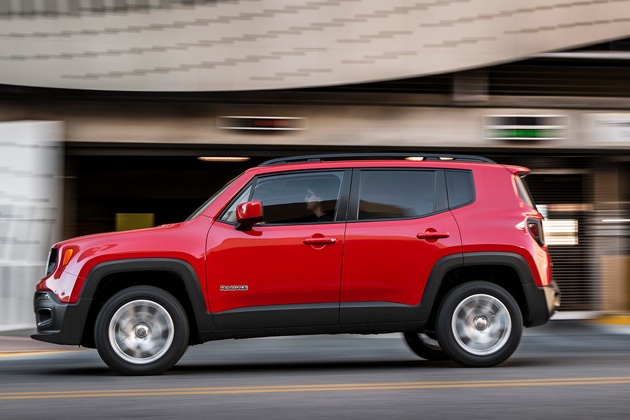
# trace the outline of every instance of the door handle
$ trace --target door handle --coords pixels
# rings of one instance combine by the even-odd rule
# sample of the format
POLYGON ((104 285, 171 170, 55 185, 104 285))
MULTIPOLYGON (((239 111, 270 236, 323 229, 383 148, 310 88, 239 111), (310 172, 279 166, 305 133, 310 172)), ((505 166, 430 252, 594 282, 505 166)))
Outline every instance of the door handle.
POLYGON ((331 245, 336 243, 337 239, 333 237, 310 237, 312 238, 307 238, 302 241, 306 245, 331 245))
POLYGON ((435 240, 445 238, 447 238, 451 235, 447 232, 427 231, 420 233, 416 235, 418 239, 435 240))

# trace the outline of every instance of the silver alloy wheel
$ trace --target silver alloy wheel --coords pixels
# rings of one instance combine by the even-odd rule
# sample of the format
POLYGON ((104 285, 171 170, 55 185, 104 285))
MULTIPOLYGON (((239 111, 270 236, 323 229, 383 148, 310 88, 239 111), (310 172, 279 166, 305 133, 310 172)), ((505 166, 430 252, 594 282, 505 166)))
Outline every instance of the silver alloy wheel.
POLYGON ((476 294, 468 297, 460 302, 453 313, 451 324, 453 335, 461 348, 472 354, 480 356, 492 354, 501 349, 509 340, 512 328, 512 322, 510 314, 506 306, 496 297, 486 294, 476 294))
POLYGON ((115 353, 124 360, 133 364, 147 364, 159 359, 169 350, 174 338, 174 324, 170 314, 164 307, 154 301, 141 299, 128 302, 119 308, 114 314, 109 322, 108 335, 110 344, 115 353))

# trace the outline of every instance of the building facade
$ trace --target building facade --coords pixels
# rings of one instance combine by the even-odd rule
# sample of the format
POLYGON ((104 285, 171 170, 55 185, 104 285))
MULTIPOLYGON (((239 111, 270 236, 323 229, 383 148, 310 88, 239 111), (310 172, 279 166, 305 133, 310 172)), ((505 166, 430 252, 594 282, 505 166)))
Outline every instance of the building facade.
POLYGON ((31 324, 30 299, 37 274, 21 274, 15 267, 16 244, 25 239, 30 245, 28 265, 43 264, 50 242, 66 237, 116 229, 120 215, 151 215, 152 224, 180 221, 239 171, 273 156, 344 151, 478 153, 500 162, 527 166, 533 170, 527 181, 538 204, 547 217, 546 230, 556 277, 563 290, 564 312, 613 313, 630 311, 630 0, 569 1, 429 0, 412 3, 401 0, 384 2, 362 0, 306 1, 32 0, 3 2, 0 6, 0 136, 3 140, 0 191, 3 208, 1 310, 21 314, 0 325, 0 330, 31 324), (16 210, 15 179, 47 193, 36 200, 49 200, 35 218, 16 210), (47 232, 19 230, 31 217, 55 227, 47 232), (41 158, 31 160, 16 153, 27 147, 41 158), (238 157, 250 160, 222 162, 203 158, 238 157), (42 162, 56 162, 56 155, 62 162, 43 169, 42 162))

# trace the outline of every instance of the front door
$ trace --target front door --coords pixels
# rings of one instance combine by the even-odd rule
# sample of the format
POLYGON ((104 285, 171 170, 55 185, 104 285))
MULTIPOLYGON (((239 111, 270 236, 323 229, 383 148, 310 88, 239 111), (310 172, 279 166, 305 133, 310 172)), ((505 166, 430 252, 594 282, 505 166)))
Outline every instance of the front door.
POLYGON ((340 210, 340 199, 345 171, 322 171, 266 176, 255 179, 236 199, 210 230, 207 247, 207 274, 210 305, 216 327, 220 329, 265 328, 338 324, 341 265, 344 242, 345 216, 340 210), (245 231, 237 230, 231 213, 238 203, 257 199, 263 203, 263 222, 245 231))

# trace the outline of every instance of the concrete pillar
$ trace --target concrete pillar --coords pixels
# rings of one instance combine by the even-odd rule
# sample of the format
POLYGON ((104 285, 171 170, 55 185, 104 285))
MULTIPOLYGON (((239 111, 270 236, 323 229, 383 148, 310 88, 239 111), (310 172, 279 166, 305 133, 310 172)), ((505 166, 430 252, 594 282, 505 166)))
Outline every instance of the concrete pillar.
POLYGON ((46 258, 51 245, 60 239, 62 212, 63 149, 61 143, 63 124, 56 122, 23 121, 19 122, 0 123, 0 331, 35 327, 32 299, 36 282, 43 277, 46 258))
POLYGON ((628 176, 625 172, 626 164, 614 162, 607 162, 598 167, 595 172, 595 190, 596 202, 594 226, 594 233, 596 237, 596 258, 601 280, 601 310, 607 314, 618 314, 630 311, 630 256, 628 250, 628 241, 630 237, 630 218, 623 195, 630 186, 628 176))

